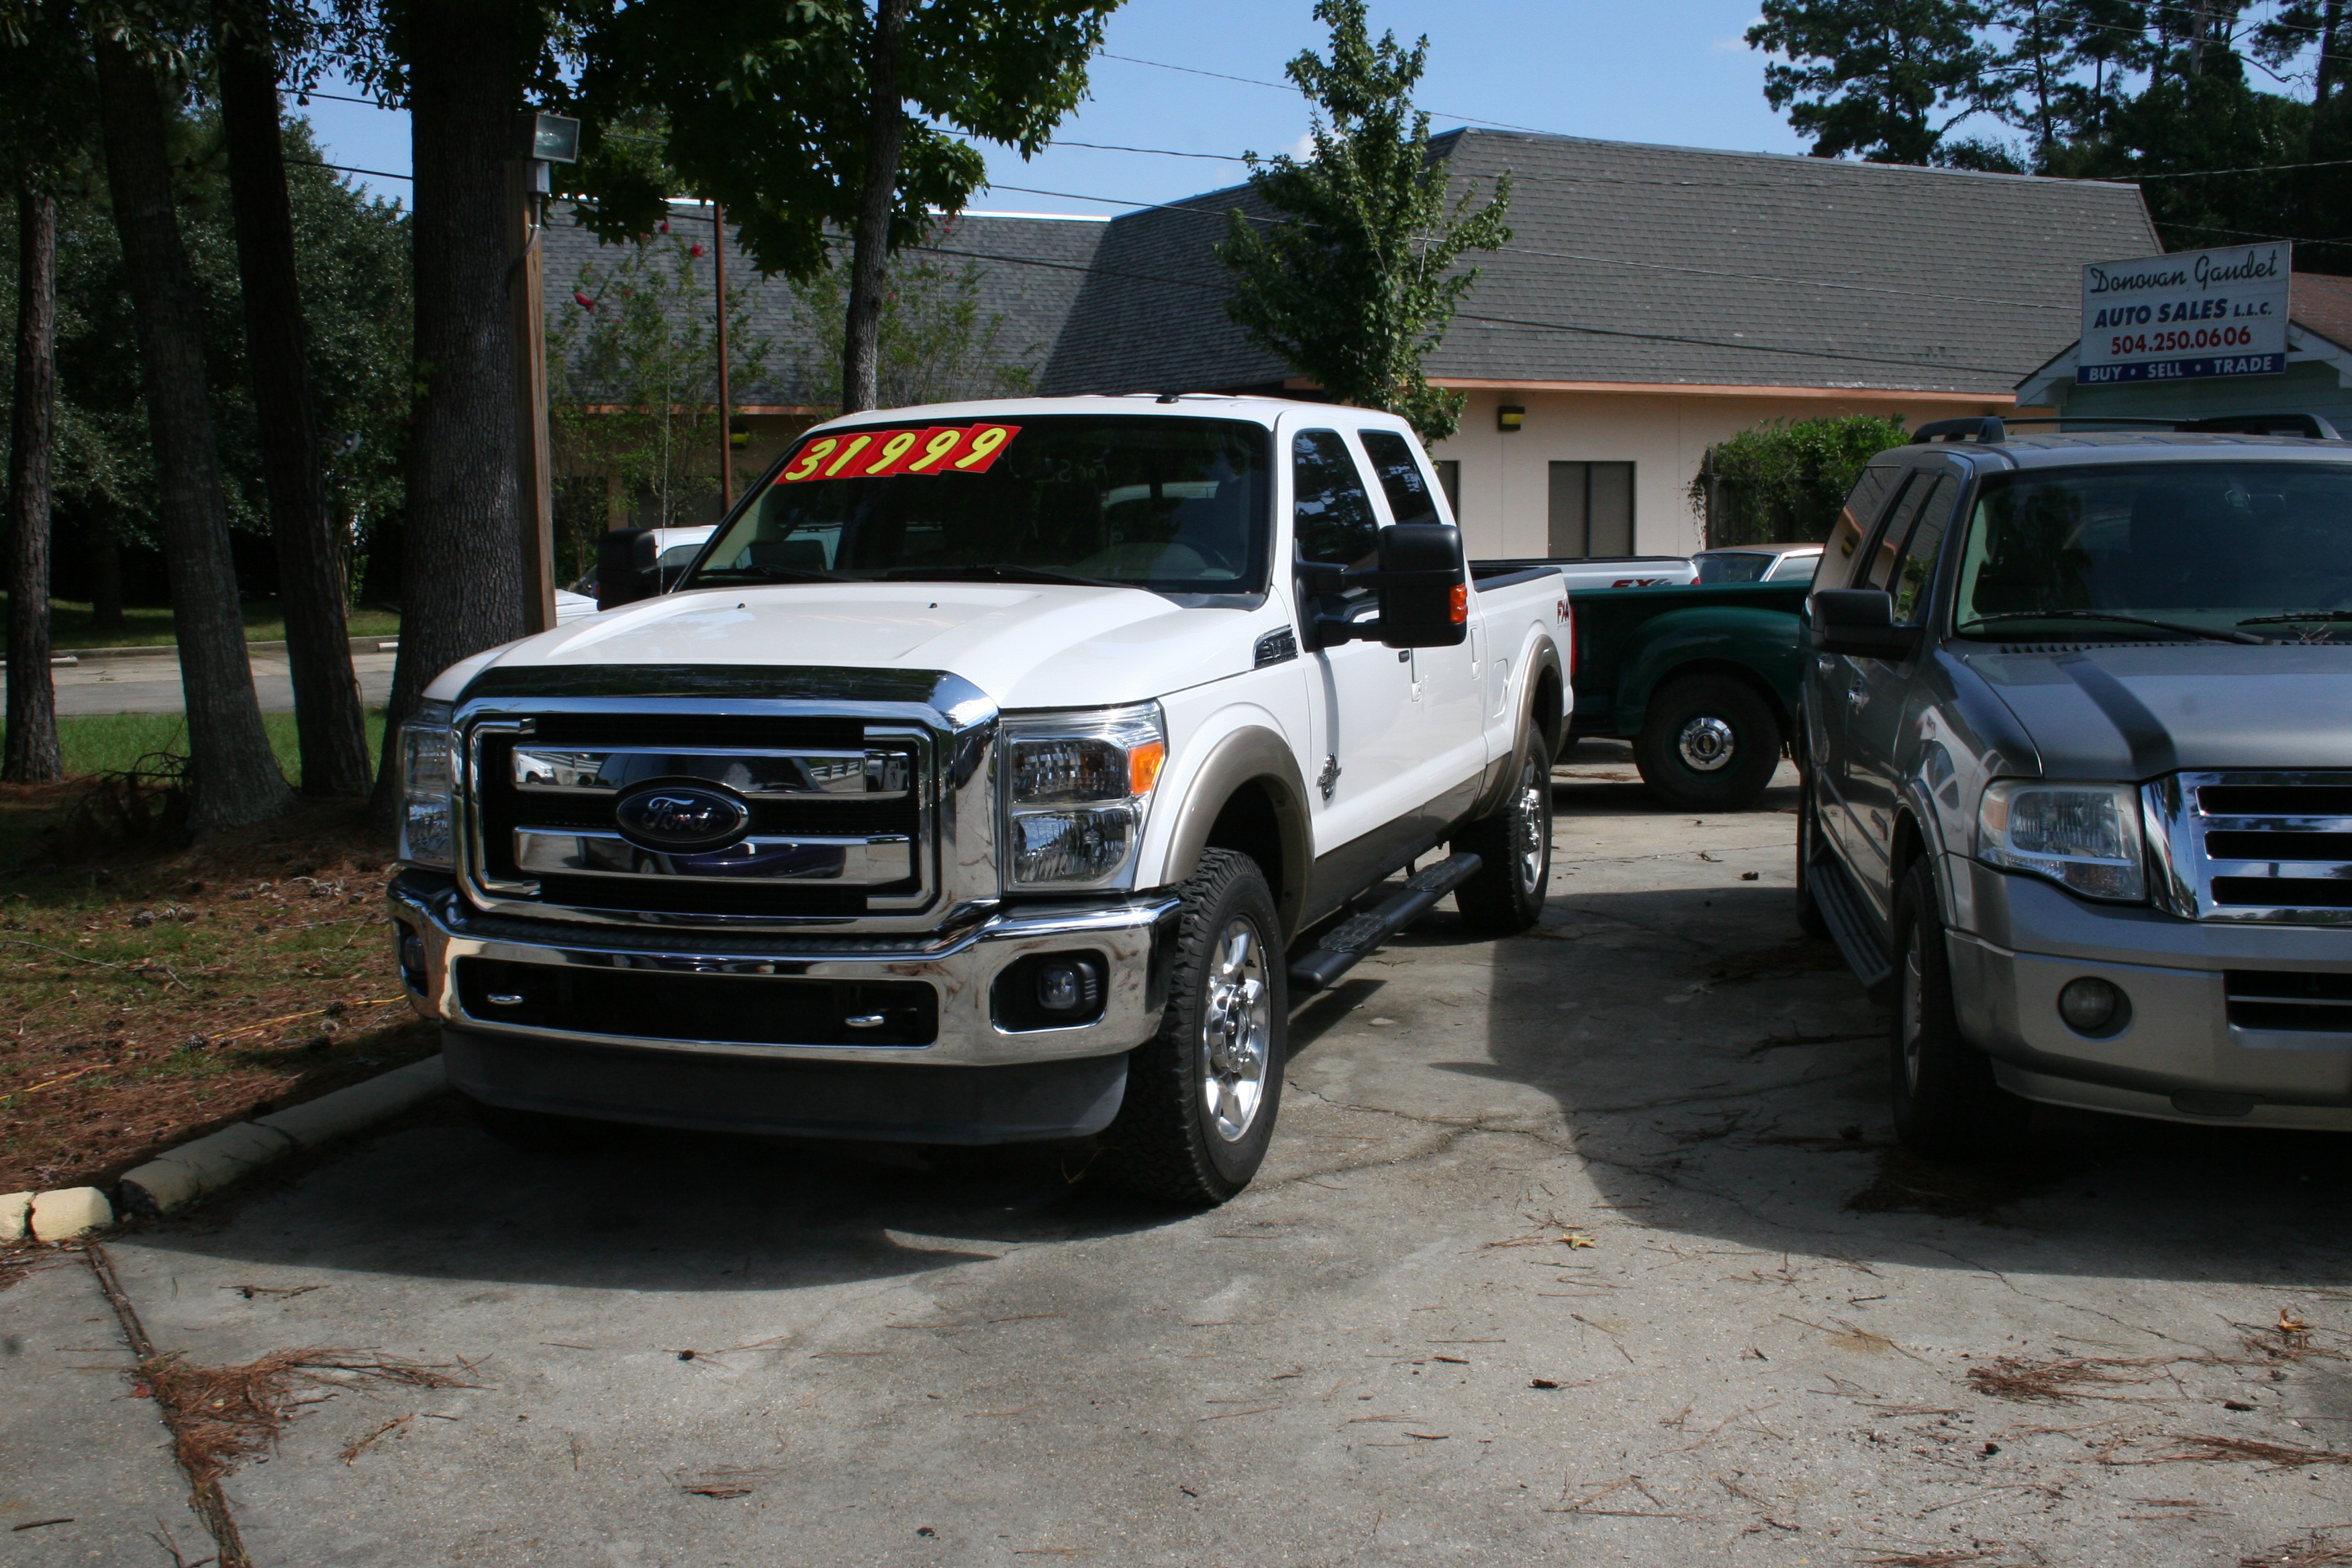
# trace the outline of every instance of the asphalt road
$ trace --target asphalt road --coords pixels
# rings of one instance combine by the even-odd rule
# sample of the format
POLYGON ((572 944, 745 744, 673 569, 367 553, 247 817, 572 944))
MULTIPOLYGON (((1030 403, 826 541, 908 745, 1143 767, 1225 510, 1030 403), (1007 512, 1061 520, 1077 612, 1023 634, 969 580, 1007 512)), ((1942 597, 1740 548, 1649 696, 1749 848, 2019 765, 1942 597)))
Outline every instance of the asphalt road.
MULTIPOLYGON (((277 1452, 226 1482, 247 1545, 263 1564, 931 1564, 1840 1563, 2231 1564, 2352 1520, 2345 1142, 2047 1116, 2028 1157, 1976 1173, 1917 1166, 1889 1148, 1881 1012, 1791 922, 1792 788, 1741 816, 1664 815, 1606 758, 1562 773, 1556 885, 1540 930, 1503 942, 1474 940, 1444 910, 1298 1016, 1279 1137, 1259 1184, 1221 1211, 1174 1215, 1107 1193, 1079 1163, 1036 1157, 886 1158, 704 1138, 640 1136, 572 1161, 509 1153, 449 1110, 423 1116, 236 1199, 110 1247, 157 1344, 213 1366, 301 1345, 369 1347, 446 1366, 469 1387, 350 1390, 303 1409, 277 1452)), ((61 1526, 0 1536, 0 1563, 89 1560, 61 1526)), ((154 1452, 117 1442, 119 1476, 71 1461, 93 1491, 152 1492, 154 1452)), ((0 1480, 0 1526, 58 1499, 0 1480)))
MULTIPOLYGON (((115 658, 53 666, 52 676, 59 716, 126 712, 158 713, 184 711, 184 702, 176 657, 167 650, 155 657, 115 658)), ((286 656, 278 652, 254 654, 251 664, 259 706, 264 712, 292 711, 293 691, 286 656)), ((395 652, 353 654, 352 660, 365 703, 375 707, 389 699, 395 652)))

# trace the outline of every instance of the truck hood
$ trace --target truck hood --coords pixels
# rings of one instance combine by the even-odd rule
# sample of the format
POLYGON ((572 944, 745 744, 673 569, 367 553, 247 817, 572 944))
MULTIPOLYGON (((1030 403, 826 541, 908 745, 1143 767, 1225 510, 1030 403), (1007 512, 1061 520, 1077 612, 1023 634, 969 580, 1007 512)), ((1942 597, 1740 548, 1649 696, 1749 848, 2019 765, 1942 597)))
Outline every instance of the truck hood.
POLYGON ((1249 669, 1262 612, 1186 608, 1142 590, 1073 586, 915 582, 799 584, 711 589, 664 595, 563 626, 451 668, 428 694, 444 700, 487 668, 503 672, 636 665, 932 669, 956 673, 1008 708, 1095 706, 1147 700, 1249 669))
POLYGON ((2352 645, 2251 646, 2213 643, 2187 646, 2105 645, 2077 648, 1969 652, 1958 658, 1987 680, 2024 726, 2041 757, 2045 776, 2140 781, 2180 769, 2352 769, 2352 645))

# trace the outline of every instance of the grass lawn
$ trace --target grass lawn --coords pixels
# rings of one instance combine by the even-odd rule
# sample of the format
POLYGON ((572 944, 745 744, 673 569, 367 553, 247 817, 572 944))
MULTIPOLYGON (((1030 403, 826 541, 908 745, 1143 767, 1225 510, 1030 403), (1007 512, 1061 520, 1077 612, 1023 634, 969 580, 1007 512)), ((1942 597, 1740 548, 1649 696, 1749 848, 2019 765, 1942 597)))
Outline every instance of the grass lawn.
MULTIPOLYGON (((188 752, 185 715, 175 713, 126 713, 122 714, 66 716, 58 720, 61 749, 67 773, 73 776, 131 771, 144 757, 163 752, 184 756, 188 752)), ((269 713, 262 715, 273 749, 289 780, 299 785, 300 778, 295 714, 269 713)), ((370 758, 380 758, 383 727, 383 710, 368 711, 370 758)))
MULTIPOLYGON (((102 647, 136 647, 170 645, 174 639, 173 613, 168 606, 136 606, 124 609, 125 626, 110 630, 91 630, 91 605, 86 602, 52 600, 52 642, 58 651, 102 647)), ((249 643, 283 641, 285 637, 283 618, 277 601, 263 599, 244 602, 245 634, 249 643)), ((396 637, 400 626, 397 614, 375 608, 353 608, 350 613, 350 634, 354 637, 396 637)), ((5 605, 6 595, 0 592, 0 607, 5 605)))

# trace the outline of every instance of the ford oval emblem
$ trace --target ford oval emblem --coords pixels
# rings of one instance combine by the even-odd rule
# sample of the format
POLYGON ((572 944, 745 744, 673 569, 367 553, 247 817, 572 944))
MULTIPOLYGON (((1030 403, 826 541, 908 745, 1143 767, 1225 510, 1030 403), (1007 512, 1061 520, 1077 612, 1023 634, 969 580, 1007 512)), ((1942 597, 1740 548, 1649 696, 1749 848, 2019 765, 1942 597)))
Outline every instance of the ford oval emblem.
POLYGON ((667 852, 698 852, 721 848, 742 838, 751 825, 750 805, 730 791, 693 783, 658 781, 626 794, 614 805, 614 819, 624 836, 646 847, 667 852))

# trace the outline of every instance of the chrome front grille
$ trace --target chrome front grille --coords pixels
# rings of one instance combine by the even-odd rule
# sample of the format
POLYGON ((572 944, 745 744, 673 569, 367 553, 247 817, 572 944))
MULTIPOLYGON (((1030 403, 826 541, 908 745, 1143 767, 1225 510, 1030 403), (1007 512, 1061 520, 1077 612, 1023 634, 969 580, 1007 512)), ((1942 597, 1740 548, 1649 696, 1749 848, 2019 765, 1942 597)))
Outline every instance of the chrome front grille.
POLYGON ((459 796, 461 880, 473 902, 487 910, 604 922, 786 928, 824 926, 899 931, 933 926, 993 900, 992 811, 982 767, 996 713, 984 699, 953 705, 851 702, 831 710, 801 700, 703 706, 682 700, 467 702, 457 717, 466 769, 459 796), (654 784, 717 785, 738 812, 735 840, 693 852, 649 847, 634 827, 625 831, 615 806, 654 784))
POLYGON ((2352 773, 2180 773, 2143 787, 2159 902, 2175 913, 2204 921, 2352 925, 2352 773))

